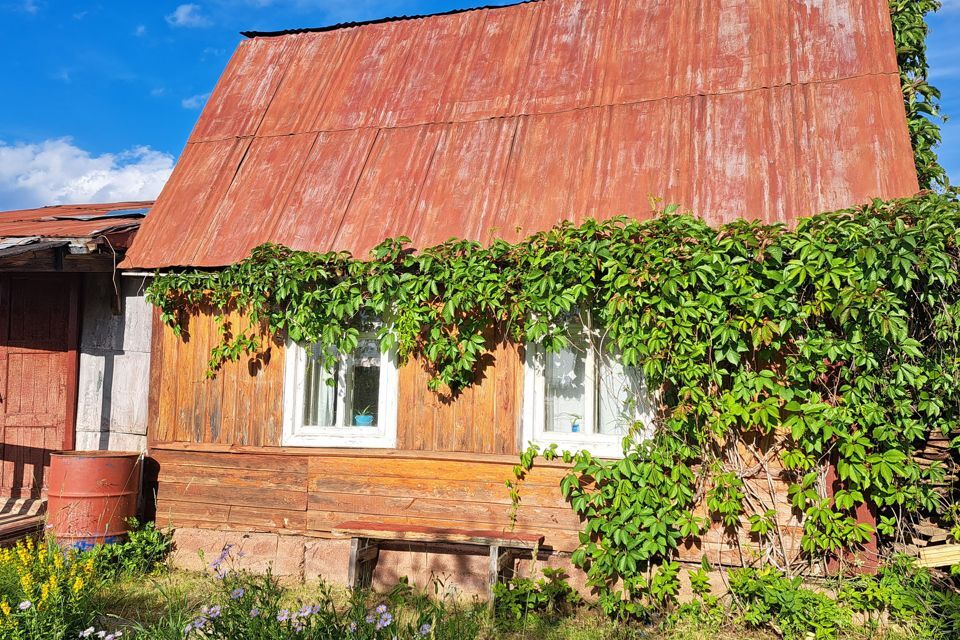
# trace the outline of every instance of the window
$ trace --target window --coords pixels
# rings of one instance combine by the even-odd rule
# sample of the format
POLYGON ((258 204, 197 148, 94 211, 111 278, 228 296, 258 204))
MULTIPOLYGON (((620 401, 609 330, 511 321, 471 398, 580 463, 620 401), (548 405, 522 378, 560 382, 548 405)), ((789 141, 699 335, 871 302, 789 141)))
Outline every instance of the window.
POLYGON ((356 349, 352 353, 338 355, 331 371, 323 366, 322 349, 319 345, 288 342, 286 366, 285 401, 283 444, 289 446, 313 446, 391 448, 396 445, 397 371, 394 354, 382 351, 375 330, 362 333, 356 349))
POLYGON ((575 450, 586 449, 601 457, 622 457, 622 441, 638 421, 648 429, 654 423, 649 395, 638 370, 624 366, 607 349, 599 332, 592 329, 589 317, 584 321, 574 318, 569 322, 568 345, 559 352, 548 352, 540 345, 528 344, 526 349, 523 430, 524 443, 531 442, 544 446, 556 443, 560 449, 575 450))

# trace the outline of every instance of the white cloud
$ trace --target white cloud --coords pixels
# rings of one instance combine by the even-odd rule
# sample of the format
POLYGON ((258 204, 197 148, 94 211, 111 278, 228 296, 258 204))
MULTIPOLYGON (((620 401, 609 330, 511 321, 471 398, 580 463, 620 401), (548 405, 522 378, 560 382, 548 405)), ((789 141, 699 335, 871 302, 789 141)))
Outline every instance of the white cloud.
POLYGON ((67 203, 104 202, 155 198, 168 178, 175 162, 173 156, 145 146, 138 146, 122 152, 96 155, 76 146, 69 136, 33 144, 25 143, 8 144, 0 140, 0 210, 67 203))
POLYGON ((133 32, 136 37, 142 37, 146 34, 147 30, 146 26, 141 24, 142 25, 137 25, 133 32))
POLYGON ((40 8, 35 0, 26 0, 21 4, 21 9, 26 12, 32 14, 37 14, 40 8))
POLYGON ((186 109, 199 109, 203 106, 210 95, 210 91, 203 94, 199 94, 182 99, 181 102, 182 107, 186 109))
POLYGON ((212 23, 206 16, 202 14, 200 5, 194 4, 181 4, 170 14, 165 17, 168 24, 174 27, 203 27, 210 26, 212 23))

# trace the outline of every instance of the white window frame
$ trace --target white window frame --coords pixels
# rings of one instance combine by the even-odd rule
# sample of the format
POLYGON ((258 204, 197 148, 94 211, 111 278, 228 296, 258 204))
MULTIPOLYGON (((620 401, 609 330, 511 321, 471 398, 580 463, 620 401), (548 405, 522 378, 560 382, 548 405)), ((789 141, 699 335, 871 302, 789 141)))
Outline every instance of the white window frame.
MULTIPOLYGON (((530 444, 538 445, 541 449, 556 444, 559 450, 575 451, 586 450, 595 456, 603 458, 623 458, 623 445, 625 434, 596 434, 596 424, 599 414, 597 405, 599 398, 600 346, 594 343, 594 335, 588 342, 589 346, 586 355, 584 383, 587 390, 584 415, 581 421, 581 433, 571 433, 546 431, 546 388, 545 373, 547 353, 545 347, 538 343, 527 343, 525 348, 524 365, 524 388, 521 440, 521 449, 530 444)), ((652 411, 643 409, 637 404, 634 420, 644 423, 643 431, 634 435, 642 440, 652 436, 653 422, 652 411)), ((643 393, 650 394, 643 384, 643 393)), ((652 405, 652 397, 647 397, 648 403, 652 405)), ((583 331, 589 331, 586 325, 583 331)))
MULTIPOLYGON (((395 448, 397 440, 398 370, 395 350, 381 351, 377 420, 377 426, 316 426, 303 424, 304 398, 304 380, 307 351, 301 344, 288 340, 286 345, 284 391, 284 411, 282 441, 282 446, 296 446, 342 448, 395 448)), ((346 392, 345 367, 341 365, 338 389, 343 390, 337 396, 338 414, 344 417, 344 396, 346 392)), ((345 360, 349 355, 339 356, 345 360)))

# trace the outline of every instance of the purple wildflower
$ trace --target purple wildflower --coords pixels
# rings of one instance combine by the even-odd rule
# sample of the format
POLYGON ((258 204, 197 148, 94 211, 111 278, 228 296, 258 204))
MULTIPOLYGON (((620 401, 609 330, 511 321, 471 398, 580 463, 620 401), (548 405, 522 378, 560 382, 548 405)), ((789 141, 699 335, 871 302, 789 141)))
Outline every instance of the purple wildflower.
POLYGON ((431 624, 427 623, 423 623, 420 627, 418 631, 420 636, 427 636, 430 632, 432 628, 431 624))
POLYGON ((231 591, 230 598, 234 600, 241 598, 245 593, 244 589, 239 587, 231 591))
POLYGON ((251 618, 255 618, 259 616, 260 615, 260 611, 257 607, 253 607, 250 611, 250 614, 249 614, 251 618))
POLYGON ((277 616, 277 620, 282 622, 286 621, 290 619, 290 610, 283 609, 279 611, 277 616))
POLYGON ((369 624, 374 622, 374 617, 372 614, 368 614, 365 619, 365 621, 369 624))
POLYGON ((382 629, 390 625, 393 620, 393 616, 388 612, 384 612, 378 621, 375 629, 382 629))
POLYGON ((18 608, 23 611, 29 609, 32 605, 33 604, 29 601, 26 601, 26 600, 19 603, 18 608))
POLYGON ((375 612, 378 614, 383 614, 387 612, 387 607, 385 604, 381 604, 376 607, 375 612))
POLYGON ((356 632, 357 628, 357 626, 356 622, 351 622, 349 626, 349 631, 352 633, 356 632))

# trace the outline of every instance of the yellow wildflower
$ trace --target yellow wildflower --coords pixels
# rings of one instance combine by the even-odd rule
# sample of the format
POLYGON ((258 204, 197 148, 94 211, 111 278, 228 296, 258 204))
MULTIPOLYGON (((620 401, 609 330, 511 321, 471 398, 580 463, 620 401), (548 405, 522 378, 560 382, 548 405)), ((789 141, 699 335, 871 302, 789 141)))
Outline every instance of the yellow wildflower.
POLYGON ((78 576, 75 580, 73 584, 72 589, 74 595, 78 595, 82 590, 84 586, 84 581, 82 577, 78 576))
POLYGON ((21 565, 28 565, 30 562, 30 554, 19 540, 16 546, 16 553, 21 565))
POLYGON ((33 577, 30 572, 26 572, 20 577, 20 581, 21 587, 24 593, 29 596, 32 596, 33 586, 33 577))
POLYGON ((11 608, 8 602, 4 599, 0 604, 0 609, 6 618, 8 616, 11 614, 11 608))
POLYGON ((48 600, 50 593, 49 584, 45 583, 41 585, 41 591, 40 604, 44 604, 48 600))

